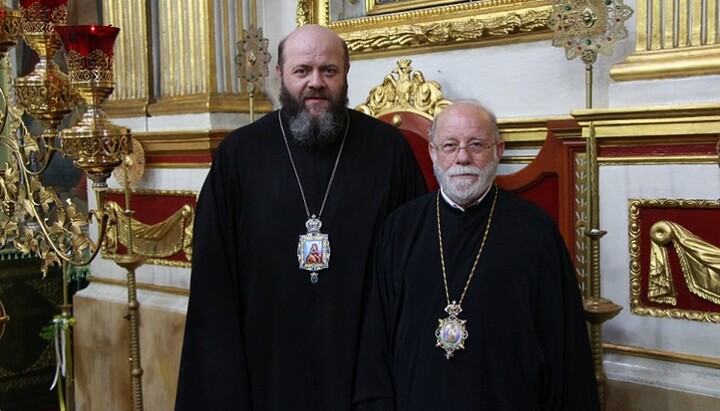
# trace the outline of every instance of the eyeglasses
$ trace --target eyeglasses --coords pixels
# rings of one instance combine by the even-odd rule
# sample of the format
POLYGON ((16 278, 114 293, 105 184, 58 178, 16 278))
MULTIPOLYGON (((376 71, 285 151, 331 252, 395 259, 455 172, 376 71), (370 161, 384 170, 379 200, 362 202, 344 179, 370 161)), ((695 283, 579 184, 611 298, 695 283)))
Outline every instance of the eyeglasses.
POLYGON ((456 142, 447 142, 443 143, 439 146, 432 143, 431 142, 431 146, 437 150, 441 151, 445 155, 452 156, 457 154, 461 149, 466 149, 467 153, 471 155, 475 155, 479 154, 488 149, 498 144, 499 142, 490 143, 490 144, 474 141, 462 146, 456 142))

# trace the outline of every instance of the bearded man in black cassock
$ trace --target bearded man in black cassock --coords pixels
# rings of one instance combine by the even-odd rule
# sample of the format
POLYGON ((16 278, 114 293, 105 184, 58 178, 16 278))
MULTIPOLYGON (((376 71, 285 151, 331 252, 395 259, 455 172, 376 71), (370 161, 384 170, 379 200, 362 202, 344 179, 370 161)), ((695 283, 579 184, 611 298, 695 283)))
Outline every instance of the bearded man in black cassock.
POLYGON ((598 395, 580 294, 571 260, 554 221, 538 207, 492 184, 504 148, 494 115, 477 102, 464 101, 449 106, 433 121, 429 151, 441 189, 405 204, 387 218, 378 245, 375 271, 360 342, 354 400, 357 410, 471 410, 518 411, 550 410, 599 411, 598 395))
POLYGON ((281 81, 282 109, 268 114, 254 123, 232 132, 219 146, 200 195, 195 220, 193 263, 189 302, 175 410, 350 410, 355 360, 364 293, 369 283, 372 250, 384 218, 399 205, 426 192, 425 183, 409 146, 396 128, 346 107, 349 60, 346 44, 328 28, 311 25, 299 28, 280 43, 277 71, 281 81), (306 264, 302 247, 316 241, 322 244, 324 264, 306 264))

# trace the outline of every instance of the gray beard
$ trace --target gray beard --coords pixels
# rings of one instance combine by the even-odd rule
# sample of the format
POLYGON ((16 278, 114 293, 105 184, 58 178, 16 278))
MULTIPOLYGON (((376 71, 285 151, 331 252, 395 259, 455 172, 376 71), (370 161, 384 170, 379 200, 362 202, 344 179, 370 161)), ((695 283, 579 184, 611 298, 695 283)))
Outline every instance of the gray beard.
POLYGON ((347 91, 344 92, 342 98, 344 104, 331 100, 331 105, 329 111, 320 118, 314 118, 303 105, 302 102, 294 98, 288 91, 284 84, 281 84, 280 96, 280 100, 288 117, 290 132, 296 142, 301 145, 311 147, 324 147, 338 140, 342 134, 341 130, 347 116, 347 91))
POLYGON ((487 164, 480 168, 471 165, 467 166, 454 165, 447 170, 442 170, 435 162, 433 165, 434 172, 439 184, 442 188, 445 194, 456 203, 462 205, 467 205, 478 199, 487 189, 492 184, 500 160, 494 156, 487 164), (480 177, 473 183, 468 184, 467 182, 453 180, 450 175, 466 171, 477 173, 480 177))
POLYGON ((295 113, 290 113, 289 118, 290 132, 297 143, 301 145, 313 147, 321 147, 326 146, 338 140, 340 135, 340 131, 345 118, 345 109, 340 112, 333 110, 329 111, 325 115, 318 119, 312 117, 306 109, 295 113))

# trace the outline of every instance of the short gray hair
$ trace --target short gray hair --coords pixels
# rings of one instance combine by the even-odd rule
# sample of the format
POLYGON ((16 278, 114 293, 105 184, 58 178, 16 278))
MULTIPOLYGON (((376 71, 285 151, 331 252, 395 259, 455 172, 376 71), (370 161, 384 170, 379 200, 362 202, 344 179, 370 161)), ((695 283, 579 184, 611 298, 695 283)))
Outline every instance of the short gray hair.
POLYGON ((449 106, 445 107, 433 120, 430 128, 428 132, 430 142, 434 142, 437 131, 437 125, 439 121, 445 114, 448 108, 452 107, 459 104, 473 106, 488 114, 490 118, 492 131, 496 142, 500 140, 499 128, 497 122, 497 118, 494 112, 493 112, 477 100, 471 99, 464 100, 459 100, 454 102, 449 106))

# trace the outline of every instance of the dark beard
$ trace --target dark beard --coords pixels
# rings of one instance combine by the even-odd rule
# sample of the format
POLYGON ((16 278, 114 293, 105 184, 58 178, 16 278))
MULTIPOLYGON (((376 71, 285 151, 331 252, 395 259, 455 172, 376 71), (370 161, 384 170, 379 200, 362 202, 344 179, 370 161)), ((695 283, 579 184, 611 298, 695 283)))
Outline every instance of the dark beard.
POLYGON ((290 94, 284 84, 281 84, 280 99, 283 109, 288 116, 288 120, 291 134, 296 142, 301 145, 313 147, 324 147, 338 140, 347 115, 346 107, 347 103, 347 86, 343 92, 341 98, 342 103, 336 101, 329 95, 325 93, 315 93, 327 98, 330 103, 330 107, 328 112, 320 118, 314 118, 304 106, 302 100, 299 100, 290 94))

